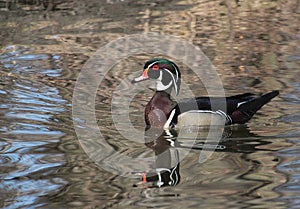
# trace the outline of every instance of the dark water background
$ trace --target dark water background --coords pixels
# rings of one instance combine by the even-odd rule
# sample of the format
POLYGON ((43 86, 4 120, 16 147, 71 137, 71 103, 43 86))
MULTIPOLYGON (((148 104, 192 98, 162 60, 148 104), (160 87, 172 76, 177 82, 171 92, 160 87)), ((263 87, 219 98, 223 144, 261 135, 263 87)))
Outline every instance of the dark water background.
MULTIPOLYGON (((293 0, 241 1, 220 0, 206 1, 186 0, 156 1, 138 0, 40 1, 2 1, 0 3, 0 165, 0 207, 7 208, 190 208, 300 208, 300 123, 300 66, 300 2, 293 0), (191 42, 202 49, 217 69, 224 86, 227 95, 248 92, 260 93, 276 89, 280 90, 280 95, 258 113, 246 126, 233 128, 232 135, 222 143, 231 148, 213 154, 209 160, 202 164, 198 163, 199 150, 192 150, 189 156, 182 161, 180 169, 181 181, 177 186, 160 188, 133 187, 137 180, 114 175, 94 164, 80 146, 75 134, 72 119, 72 94, 76 79, 83 65, 98 48, 117 38, 127 35, 141 32, 156 32, 162 35, 174 35, 191 42)), ((143 143, 134 146, 116 133, 106 119, 109 115, 111 93, 116 87, 118 78, 124 77, 124 69, 128 75, 132 68, 134 72, 142 68, 147 55, 140 57, 132 57, 122 61, 116 68, 113 75, 107 75, 104 84, 107 89, 100 89, 96 99, 97 118, 102 124, 107 139, 115 149, 129 153, 134 153, 138 150, 150 150, 143 143)), ((152 91, 146 90, 141 99, 134 101, 137 112, 136 126, 143 130, 143 107, 152 95, 152 91)), ((206 90, 193 81, 188 80, 190 87, 201 95, 206 90)))

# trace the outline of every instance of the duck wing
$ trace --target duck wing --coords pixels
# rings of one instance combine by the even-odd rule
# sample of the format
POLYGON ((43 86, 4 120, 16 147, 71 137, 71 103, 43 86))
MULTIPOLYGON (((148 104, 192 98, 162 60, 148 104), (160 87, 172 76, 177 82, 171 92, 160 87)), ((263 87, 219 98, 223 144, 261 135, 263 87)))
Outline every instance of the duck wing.
POLYGON ((223 111, 233 119, 231 123, 244 123, 248 121, 262 106, 268 102, 280 93, 277 91, 273 91, 257 97, 251 93, 246 93, 232 96, 224 98, 220 97, 198 97, 191 99, 185 99, 179 102, 174 105, 173 109, 175 109, 175 113, 173 118, 172 123, 176 124, 178 116, 183 113, 188 111, 195 110, 199 110, 212 111, 214 112, 219 110, 223 111), (224 110, 225 104, 226 106, 226 110, 224 110))
POLYGON ((243 93, 245 94, 241 94, 228 97, 225 98, 221 97, 199 97, 187 99, 184 99, 180 101, 174 105, 173 109, 176 109, 175 116, 175 117, 184 112, 192 110, 212 110, 210 111, 224 110, 225 103, 226 105, 226 112, 229 114, 233 112, 237 107, 239 103, 243 102, 248 101, 254 98, 254 94, 250 93, 243 93))

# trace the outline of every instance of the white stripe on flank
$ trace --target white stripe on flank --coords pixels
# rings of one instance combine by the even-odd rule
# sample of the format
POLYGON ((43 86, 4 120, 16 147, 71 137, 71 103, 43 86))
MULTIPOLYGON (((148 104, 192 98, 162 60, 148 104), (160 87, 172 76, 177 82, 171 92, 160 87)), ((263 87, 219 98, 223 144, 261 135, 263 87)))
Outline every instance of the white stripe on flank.
POLYGON ((242 102, 241 102, 237 104, 237 108, 241 105, 248 102, 249 101, 244 101, 242 102))
POLYGON ((227 124, 230 120, 230 124, 232 124, 232 120, 230 116, 224 112, 220 110, 216 111, 216 113, 218 113, 224 116, 225 117, 227 121, 226 122, 227 124))
POLYGON ((168 130, 170 126, 170 124, 173 118, 175 113, 175 109, 173 109, 168 119, 164 125, 164 127, 163 125, 164 130, 168 130))

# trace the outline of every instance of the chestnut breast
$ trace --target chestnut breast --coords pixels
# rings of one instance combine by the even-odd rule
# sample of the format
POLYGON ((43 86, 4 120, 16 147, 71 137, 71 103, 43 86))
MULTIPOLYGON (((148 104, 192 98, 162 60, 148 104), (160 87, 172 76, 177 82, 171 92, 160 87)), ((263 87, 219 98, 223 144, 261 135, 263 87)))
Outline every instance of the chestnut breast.
POLYGON ((145 111, 145 118, 146 124, 151 126, 158 127, 163 127, 167 120, 171 110, 172 101, 170 100, 170 96, 168 93, 161 91, 157 91, 149 102, 146 106, 145 111))

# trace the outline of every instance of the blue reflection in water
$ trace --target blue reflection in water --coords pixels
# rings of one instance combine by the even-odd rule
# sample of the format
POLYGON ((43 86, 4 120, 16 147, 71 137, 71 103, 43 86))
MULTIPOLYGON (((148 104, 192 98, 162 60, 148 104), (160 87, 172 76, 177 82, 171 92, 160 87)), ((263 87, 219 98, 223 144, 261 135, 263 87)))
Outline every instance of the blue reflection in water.
POLYGON ((44 205, 45 203, 38 204, 38 199, 46 195, 48 195, 60 189, 66 182, 58 178, 55 178, 51 180, 46 179, 28 180, 19 180, 3 181, 0 185, 0 190, 8 192, 11 196, 6 196, 4 203, 6 205, 5 209, 16 208, 23 208, 34 205, 34 207, 29 208, 38 208, 44 205))
POLYGON ((285 202, 285 208, 299 208, 300 202, 300 154, 300 139, 299 141, 300 132, 299 128, 300 114, 299 104, 300 104, 300 82, 293 82, 292 84, 295 90, 288 94, 284 95, 286 104, 289 108, 293 110, 293 113, 282 117, 282 121, 289 125, 290 128, 294 126, 294 131, 289 131, 282 136, 282 138, 286 138, 288 141, 293 143, 294 145, 293 147, 284 149, 278 152, 278 156, 283 159, 281 163, 277 166, 278 170, 288 176, 288 181, 285 183, 277 187, 276 190, 280 192, 283 195, 276 201, 281 201, 285 202))
MULTIPOLYGON (((289 159, 287 160, 289 161, 281 163, 277 168, 278 170, 288 175, 290 179, 286 183, 282 185, 275 189, 277 190, 284 194, 279 200, 286 202, 286 208, 295 208, 299 207, 300 203, 300 173, 299 175, 300 169, 300 156, 299 158, 300 149, 299 145, 297 146, 289 149, 285 149, 279 152, 279 156, 283 158, 284 159, 289 159)), ((297 143, 298 144, 300 143, 299 139, 297 143)))
MULTIPOLYGON (((65 157, 63 153, 56 149, 57 144, 64 133, 57 125, 59 115, 66 111, 67 101, 62 98, 59 91, 56 87, 49 86, 31 76, 38 74, 54 77, 53 76, 61 76, 61 70, 59 66, 55 66, 55 60, 59 59, 59 56, 42 54, 38 55, 32 54, 21 54, 26 51, 22 48, 18 51, 8 52, 0 57, 0 62, 8 73, 5 82, 7 83, 0 91, 0 165, 0 189, 1 197, 0 204, 6 208, 33 207, 35 208, 43 205, 39 204, 41 197, 54 195, 60 191, 67 183, 64 179, 55 177, 54 175, 58 168, 65 163, 65 157), (14 75, 8 80, 10 75, 14 75)), ((0 85, 2 82, 2 78, 0 78, 0 85)))

